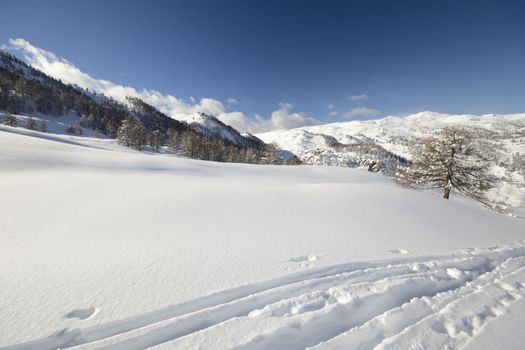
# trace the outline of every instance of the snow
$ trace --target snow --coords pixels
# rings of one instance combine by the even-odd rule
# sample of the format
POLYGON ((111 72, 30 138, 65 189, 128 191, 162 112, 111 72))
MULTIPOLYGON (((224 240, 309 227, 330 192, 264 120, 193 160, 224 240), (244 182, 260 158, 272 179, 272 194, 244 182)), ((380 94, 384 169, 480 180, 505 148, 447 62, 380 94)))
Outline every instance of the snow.
POLYGON ((217 132, 222 139, 228 140, 236 144, 239 142, 235 137, 230 131, 225 129, 223 125, 220 125, 219 121, 213 117, 200 113, 193 113, 195 114, 181 115, 177 115, 177 119, 185 122, 191 125, 199 126, 198 130, 202 130, 203 133, 210 132, 214 133, 217 132))
POLYGON ((493 321, 489 321, 487 324, 476 337, 471 340, 464 349, 467 350, 481 350, 504 349, 511 349, 519 347, 525 344, 525 334, 521 328, 514 325, 525 325, 525 298, 521 298, 511 305, 513 306, 505 311, 507 312, 493 321))
MULTIPOLYGON (((503 132, 525 127, 525 114, 514 114, 502 115, 498 114, 482 115, 449 115, 426 111, 402 117, 396 116, 390 116, 380 119, 361 121, 342 122, 302 127, 297 129, 273 131, 255 135, 267 143, 275 142, 284 149, 299 152, 307 150, 326 147, 322 142, 312 142, 310 135, 316 134, 317 138, 321 135, 327 135, 335 137, 340 143, 351 143, 356 137, 365 136, 376 141, 380 145, 389 151, 404 157, 411 158, 406 144, 401 143, 400 141, 428 135, 434 131, 447 126, 473 126, 494 131, 503 132)), ((513 151, 525 150, 524 146, 513 151)))
POLYGON ((350 168, 315 166, 273 166, 217 163, 179 158, 173 155, 140 152, 117 145, 114 140, 43 133, 1 125, 0 130, 0 267, 0 348, 38 349, 75 348, 141 349, 152 346, 161 349, 204 348, 374 348, 458 348, 483 336, 495 342, 500 318, 508 334, 520 340, 521 317, 510 312, 525 296, 525 220, 488 211, 473 201, 455 195, 447 202, 435 193, 400 188, 389 178, 350 168))
MULTIPOLYGON (((53 134, 67 134, 67 128, 72 124, 79 122, 79 116, 73 113, 69 113, 59 116, 53 116, 37 112, 31 114, 35 122, 34 130, 39 130, 43 120, 46 124, 47 130, 51 138, 53 134)), ((28 115, 13 115, 17 120, 17 124, 19 128, 24 128, 29 117, 28 115)), ((93 129, 81 127, 82 135, 87 136, 94 137, 96 133, 93 129)), ((5 114, 0 112, 0 122, 3 121, 5 114)), ((99 137, 105 137, 105 135, 100 132, 99 137)))
POLYGON ((332 137, 343 144, 348 144, 373 142, 390 152, 406 159, 412 159, 409 147, 412 141, 430 134, 446 126, 465 126, 494 133, 489 137, 490 151, 498 150, 497 160, 491 170, 498 180, 495 187, 488 194, 489 202, 516 215, 522 216, 525 206, 525 178, 522 171, 509 171, 503 166, 511 163, 512 154, 525 154, 525 114, 455 115, 449 115, 426 111, 402 117, 390 116, 375 120, 341 122, 304 127, 288 130, 274 131, 255 135, 267 143, 276 143, 280 148, 289 150, 294 153, 304 162, 309 164, 345 166, 355 166, 359 164, 364 168, 368 168, 368 163, 358 162, 363 156, 350 151, 341 151, 330 146, 327 138, 332 137))

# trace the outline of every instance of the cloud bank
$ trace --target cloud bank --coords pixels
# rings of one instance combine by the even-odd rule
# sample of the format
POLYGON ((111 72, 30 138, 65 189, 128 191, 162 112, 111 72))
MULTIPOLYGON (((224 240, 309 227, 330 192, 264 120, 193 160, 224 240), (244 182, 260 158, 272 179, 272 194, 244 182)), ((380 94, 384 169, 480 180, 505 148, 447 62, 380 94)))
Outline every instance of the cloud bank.
POLYGON ((340 113, 339 112, 334 104, 328 104, 327 108, 328 110, 328 115, 331 116, 336 116, 340 113))
POLYGON ((349 100, 352 101, 362 101, 367 99, 369 97, 365 94, 361 94, 359 95, 353 95, 348 97, 349 100))
POLYGON ((63 58, 58 57, 53 53, 34 46, 25 39, 9 39, 9 46, 1 47, 21 52, 24 60, 30 65, 57 79, 59 79, 68 84, 74 84, 97 93, 101 93, 122 103, 126 103, 126 96, 139 98, 152 105, 164 113, 176 119, 198 112, 202 112, 216 116, 220 120, 232 126, 241 131, 246 131, 254 133, 273 130, 288 129, 302 126, 318 124, 318 121, 301 113, 291 112, 293 106, 289 103, 281 103, 279 109, 274 111, 268 119, 258 115, 253 118, 249 118, 241 112, 228 110, 227 108, 237 104, 237 100, 231 98, 226 101, 226 105, 221 101, 211 98, 203 98, 198 101, 191 97, 189 102, 169 94, 163 94, 157 90, 147 89, 138 90, 132 87, 116 84, 108 80, 96 79, 79 69, 72 63, 63 58))
POLYGON ((344 118, 353 118, 359 116, 364 116, 368 117, 378 115, 379 111, 375 109, 364 107, 356 107, 351 110, 341 115, 344 118))

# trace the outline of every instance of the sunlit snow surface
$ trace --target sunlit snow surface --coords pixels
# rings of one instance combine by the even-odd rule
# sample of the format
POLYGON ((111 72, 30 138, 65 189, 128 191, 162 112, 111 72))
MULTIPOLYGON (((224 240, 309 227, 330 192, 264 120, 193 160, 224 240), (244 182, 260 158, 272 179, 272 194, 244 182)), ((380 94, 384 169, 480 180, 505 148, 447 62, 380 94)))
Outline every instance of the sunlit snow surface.
POLYGON ((381 119, 360 121, 358 120, 302 127, 297 129, 273 131, 255 135, 267 143, 275 143, 280 147, 291 151, 307 164, 319 164, 348 166, 348 159, 355 159, 363 156, 350 151, 346 153, 332 148, 327 137, 332 138, 343 144, 358 144, 362 142, 373 142, 396 155, 409 159, 411 158, 410 145, 422 137, 428 136, 446 126, 467 127, 488 143, 488 151, 496 151, 496 156, 489 170, 497 179, 495 186, 487 195, 489 202, 494 206, 504 206, 506 210, 514 215, 525 217, 525 179, 523 173, 506 169, 515 154, 525 154, 525 113, 501 115, 492 114, 484 115, 449 115, 425 111, 403 117, 389 116, 381 119), (321 150, 324 152, 311 152, 315 150, 321 150))
MULTIPOLYGON (((155 346, 165 349, 205 348, 300 349, 307 347, 352 349, 391 348, 439 349, 459 347, 482 338, 494 341, 499 328, 520 340, 521 318, 510 313, 514 305, 521 305, 525 289, 525 220, 496 214, 465 198, 453 196, 450 201, 441 200, 440 194, 403 189, 388 178, 354 169, 316 166, 265 166, 217 163, 182 159, 170 154, 149 154, 118 146, 112 140, 45 134, 0 125, 0 346, 27 349, 81 348, 140 349, 155 346)), ((524 348, 518 340, 514 348, 524 348)))

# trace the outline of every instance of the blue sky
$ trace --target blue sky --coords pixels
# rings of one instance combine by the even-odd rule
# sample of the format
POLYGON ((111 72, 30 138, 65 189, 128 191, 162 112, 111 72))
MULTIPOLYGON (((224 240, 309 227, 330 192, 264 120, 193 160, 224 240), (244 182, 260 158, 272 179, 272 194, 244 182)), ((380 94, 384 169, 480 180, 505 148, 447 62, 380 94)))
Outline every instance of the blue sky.
MULTIPOLYGON (((191 105, 193 96, 197 102, 205 96, 221 102, 226 112, 238 111, 248 118, 270 118, 274 112, 284 110, 285 116, 310 117, 320 122, 364 119, 392 114, 402 115, 425 110, 447 113, 508 113, 525 111, 525 1, 393 1, 389 0, 335 1, 232 0, 216 1, 48 1, 2 0, 1 5, 0 43, 8 46, 10 38, 22 38, 35 47, 41 48, 67 60, 92 77, 139 89, 154 89, 164 94, 170 94, 191 105), (233 98, 237 103, 226 103, 233 98)), ((23 56, 23 51, 12 51, 23 56)))

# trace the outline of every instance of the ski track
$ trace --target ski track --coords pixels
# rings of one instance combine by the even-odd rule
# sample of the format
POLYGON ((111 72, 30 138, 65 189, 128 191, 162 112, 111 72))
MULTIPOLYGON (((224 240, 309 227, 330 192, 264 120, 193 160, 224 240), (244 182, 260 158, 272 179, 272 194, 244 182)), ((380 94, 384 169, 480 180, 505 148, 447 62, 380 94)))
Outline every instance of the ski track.
POLYGON ((176 348, 188 348, 200 343, 200 348, 218 347, 217 339, 226 337, 229 341, 220 347, 244 349, 266 349, 273 348, 302 349, 310 347, 314 349, 437 349, 461 347, 480 332, 485 323, 505 313, 512 303, 525 295, 525 241, 509 245, 489 248, 467 249, 445 256, 409 257, 373 262, 352 263, 312 269, 289 275, 273 280, 227 290, 142 315, 82 329, 64 329, 46 338, 6 347, 2 349, 55 349, 62 348, 142 349, 160 345, 176 348))

